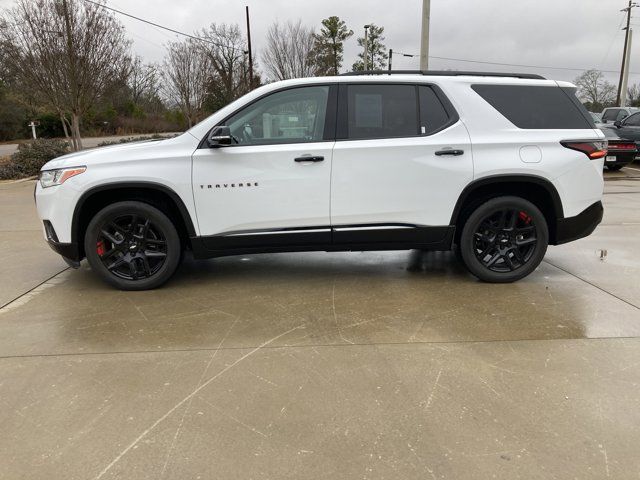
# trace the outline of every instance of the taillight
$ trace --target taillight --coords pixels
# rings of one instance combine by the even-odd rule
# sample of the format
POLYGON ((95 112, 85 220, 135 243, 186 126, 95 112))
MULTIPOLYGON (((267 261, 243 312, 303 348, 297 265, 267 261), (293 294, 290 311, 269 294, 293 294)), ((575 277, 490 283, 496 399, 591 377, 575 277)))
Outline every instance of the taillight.
POLYGON ((576 140, 574 141, 564 141, 560 142, 564 147, 582 152, 591 159, 599 159, 605 157, 607 153, 608 143, 606 140, 576 140))
POLYGON ((637 148, 635 142, 623 142, 613 140, 615 141, 609 141, 608 148, 609 152, 614 150, 619 151, 630 151, 628 152, 635 151, 637 148))

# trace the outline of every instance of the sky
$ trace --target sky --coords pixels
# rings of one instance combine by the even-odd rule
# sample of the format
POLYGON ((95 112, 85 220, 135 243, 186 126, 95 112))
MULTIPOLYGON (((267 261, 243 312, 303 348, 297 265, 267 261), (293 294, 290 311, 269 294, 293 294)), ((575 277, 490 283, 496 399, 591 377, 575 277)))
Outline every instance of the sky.
MULTIPOLYGON (((623 28, 625 0, 431 0, 430 56, 456 59, 562 68, 537 68, 483 64, 430 58, 430 69, 445 69, 539 73, 548 78, 571 81, 585 69, 613 70, 606 77, 616 85, 621 61, 624 36, 623 28)), ((188 33, 194 33, 213 23, 238 23, 245 32, 245 4, 250 8, 253 50, 259 61, 267 30, 273 21, 301 20, 305 24, 319 30, 321 20, 332 15, 341 17, 356 34, 345 43, 345 62, 343 70, 350 67, 359 51, 355 38, 363 34, 365 24, 374 23, 385 28, 385 46, 394 50, 394 69, 417 69, 420 59, 401 57, 396 53, 419 54, 422 0, 304 0, 108 0, 107 5, 165 26, 188 33)), ((149 62, 160 62, 164 54, 164 46, 168 41, 179 39, 177 35, 126 17, 119 16, 133 42, 133 51, 149 62)), ((632 46, 630 84, 640 83, 640 34, 632 46)), ((640 7, 631 21, 633 27, 640 33, 640 7)), ((15 0, 0 0, 0 13, 13 4, 15 0)))

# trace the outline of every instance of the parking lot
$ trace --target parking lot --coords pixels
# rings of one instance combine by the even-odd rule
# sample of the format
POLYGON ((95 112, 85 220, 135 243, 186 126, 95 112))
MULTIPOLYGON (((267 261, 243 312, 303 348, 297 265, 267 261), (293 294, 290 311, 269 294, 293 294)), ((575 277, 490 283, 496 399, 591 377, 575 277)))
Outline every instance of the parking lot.
POLYGON ((72 271, 44 243, 33 205, 33 181, 0 184, 0 478, 142 479, 481 478, 569 479, 637 478, 640 471, 640 232, 640 166, 606 174, 604 222, 592 236, 563 246, 551 247, 538 270, 518 283, 502 285, 478 283, 449 253, 399 252, 268 254, 196 262, 187 258, 167 287, 147 292, 120 292, 104 285, 84 266, 72 271))

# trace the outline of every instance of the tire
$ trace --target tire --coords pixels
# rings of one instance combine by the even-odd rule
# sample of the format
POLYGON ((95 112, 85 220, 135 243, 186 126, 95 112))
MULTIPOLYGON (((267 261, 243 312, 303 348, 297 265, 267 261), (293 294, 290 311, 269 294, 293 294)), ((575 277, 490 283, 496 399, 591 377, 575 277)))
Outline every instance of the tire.
POLYGON ((618 171, 622 169, 623 167, 623 165, 607 165, 607 169, 610 171, 618 171))
POLYGON ((481 205, 470 215, 463 227, 460 242, 460 251, 464 265, 474 275, 482 281, 493 283, 508 283, 521 279, 535 270, 545 255, 549 239, 548 228, 545 217, 535 205, 521 197, 506 196, 492 199, 481 205))
POLYGON ((180 238, 174 225, 166 215, 156 208, 143 202, 125 201, 112 204, 104 208, 95 215, 88 225, 85 236, 84 245, 87 259, 92 268, 103 280, 121 290, 146 290, 161 286, 173 275, 180 261, 182 253, 180 238))

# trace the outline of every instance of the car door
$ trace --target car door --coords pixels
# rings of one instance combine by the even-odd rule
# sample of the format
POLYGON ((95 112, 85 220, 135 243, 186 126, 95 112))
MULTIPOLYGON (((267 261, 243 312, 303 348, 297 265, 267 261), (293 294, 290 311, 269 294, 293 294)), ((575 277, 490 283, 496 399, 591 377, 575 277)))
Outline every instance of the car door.
POLYGON ((280 90, 269 94, 242 108, 220 124, 228 126, 235 140, 231 145, 212 149, 206 144, 193 154, 193 189, 199 227, 205 247, 211 249, 262 248, 271 246, 322 243, 330 243, 330 177, 335 127, 335 105, 338 86, 312 85, 280 90))
POLYGON ((473 179, 473 169, 469 135, 451 104, 437 86, 383 83, 377 84, 363 83, 340 85, 337 141, 334 148, 331 193, 331 220, 334 232, 333 237, 335 243, 405 242, 432 243, 442 240, 448 229, 451 213, 461 191, 473 179))
POLYGON ((639 113, 635 113, 629 116, 624 120, 623 119, 622 124, 617 133, 620 137, 626 140, 632 140, 636 142, 640 142, 640 111, 639 113))

